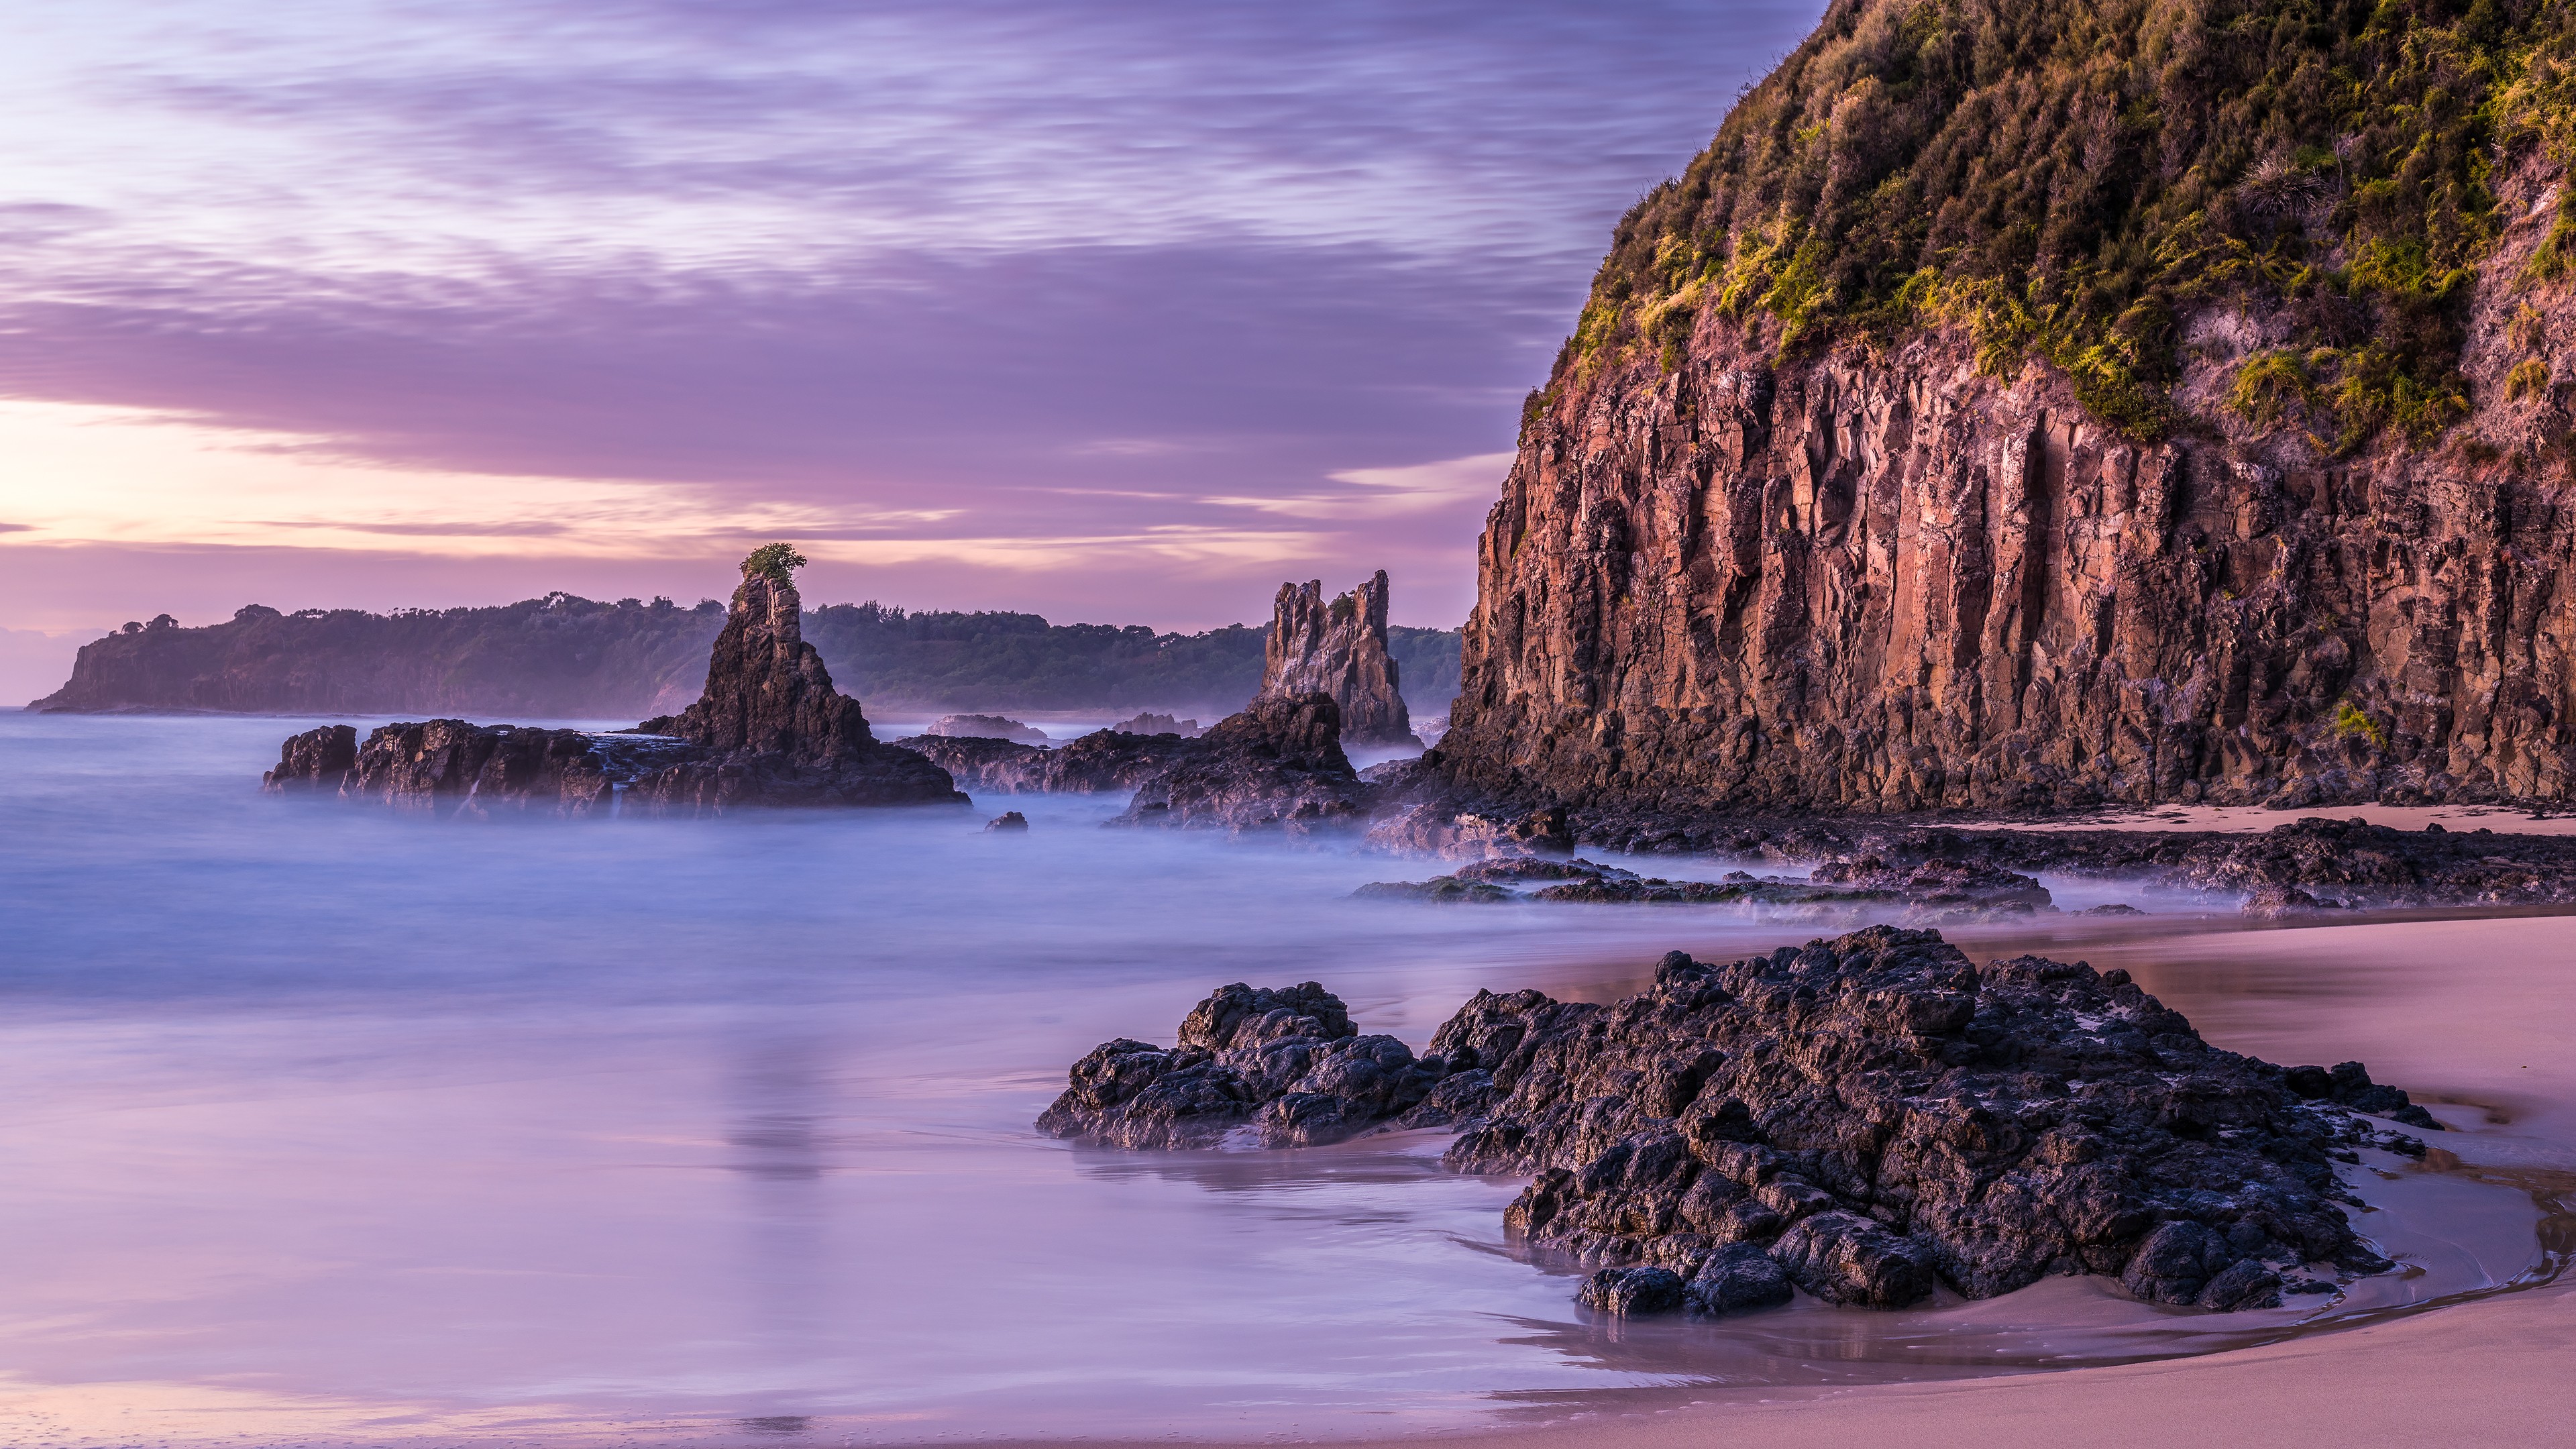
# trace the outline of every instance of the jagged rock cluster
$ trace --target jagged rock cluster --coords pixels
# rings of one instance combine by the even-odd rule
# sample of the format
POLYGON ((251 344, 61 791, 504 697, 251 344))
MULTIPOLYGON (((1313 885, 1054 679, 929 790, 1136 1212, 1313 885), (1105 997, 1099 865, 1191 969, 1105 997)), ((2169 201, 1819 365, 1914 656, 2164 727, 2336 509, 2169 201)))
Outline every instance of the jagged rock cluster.
POLYGON ((1169 714, 1145 711, 1109 727, 1114 732, 1147 736, 1166 734, 1174 734, 1187 738, 1195 738, 1203 732, 1196 718, 1181 719, 1169 714))
POLYGON ((918 754, 875 741, 857 701, 837 693, 815 649, 801 639, 799 602, 791 580, 748 567, 713 649, 702 696, 681 715, 650 720, 624 735, 477 725, 454 719, 384 726, 358 746, 350 726, 328 726, 288 740, 263 785, 269 790, 328 789, 350 797, 424 807, 456 804, 480 813, 504 808, 581 815, 613 806, 652 813, 711 813, 747 806, 967 803, 947 773, 918 754))
POLYGON ((1903 867, 1938 861, 1977 863, 2015 871, 2130 878, 2169 888, 2243 894, 2256 912, 2469 904, 2557 904, 2576 901, 2576 836, 2505 833, 2486 828, 2403 830, 2356 820, 2300 817, 2266 831, 1968 828, 1832 817, 1785 820, 1682 818, 1613 810, 1578 812, 1570 833, 1586 845, 1650 853, 1710 853, 1731 859, 1820 863, 1821 870, 1874 858, 1903 867))
POLYGON ((1036 1123, 1042 1131, 1130 1149, 1207 1147, 1238 1137, 1272 1147, 1326 1144, 1381 1124, 1436 1125, 1447 1120, 1432 1100, 1441 1075, 1395 1037, 1358 1034, 1341 1000, 1313 982, 1275 991, 1237 984, 1220 988, 1186 1016, 1170 1049, 1124 1038, 1101 1045, 1072 1066, 1068 1088, 1036 1123))
POLYGON ((1461 1171, 1535 1174, 1506 1217, 1525 1239, 1595 1267, 1584 1301, 1622 1313, 1690 1305, 1716 1312, 1780 1301, 1789 1284, 1832 1303, 1902 1307, 1945 1283, 1968 1297, 1991 1297, 2061 1272, 2114 1276, 2143 1301, 2236 1310, 2327 1287, 2335 1275, 2385 1270, 2337 1206, 2352 1199, 2333 1174, 2363 1144, 2421 1153, 2422 1141, 2360 1119, 2356 1111, 2436 1126, 2401 1090, 2371 1083, 2360 1064, 2288 1070, 2208 1046, 2185 1020, 2118 973, 2028 956, 1976 966, 1934 932, 1878 927, 1722 966, 1665 956, 1651 990, 1608 1006, 1481 991, 1438 1031, 1419 1060, 1392 1038, 1359 1038, 1339 1000, 1312 983, 1277 994, 1227 986, 1192 1013, 1174 1049, 1116 1040, 1085 1056, 1041 1127, 1125 1147, 1206 1146, 1241 1136, 1271 1145, 1323 1143, 1382 1126, 1457 1125, 1445 1162, 1461 1171))
POLYGON ((1102 793, 1129 790, 1201 753, 1199 739, 1178 734, 1144 735, 1103 729, 1074 739, 1059 748, 1046 748, 994 738, 922 736, 892 741, 895 746, 915 752, 950 772, 958 784, 970 790, 998 793, 1102 793))
POLYGON ((1266 695, 1209 729, 1176 764, 1140 783, 1129 808, 1112 823, 1237 831, 1273 828, 1301 834, 1364 823, 1372 802, 1372 789, 1360 779, 1343 751, 1340 713, 1331 694, 1266 695))
POLYGON ((1398 683, 1397 667, 1388 651, 1388 575, 1381 569, 1351 592, 1326 602, 1320 581, 1281 585, 1274 603, 1274 619, 1267 642, 1261 699, 1291 698, 1316 693, 1331 695, 1339 711, 1344 739, 1356 745, 1418 745, 1398 683))
POLYGON ((935 720, 922 731, 927 736, 995 739, 1039 746, 1051 744, 1051 737, 1045 732, 1018 720, 996 715, 980 714, 948 714, 935 720))
POLYGON ((1815 921, 1852 917, 1866 911, 1895 911, 1901 925, 1931 926, 2023 918, 2056 910, 2049 894, 2035 879, 1976 862, 1934 861, 1897 869, 1876 860, 1820 868, 1806 881, 1731 871, 1716 881, 1665 880, 1586 860, 1496 856, 1426 882, 1380 882, 1360 887, 1353 895, 1362 899, 1419 900, 1440 903, 1499 903, 1519 899, 1600 904, 1706 904, 1764 908, 1766 914, 1815 921))

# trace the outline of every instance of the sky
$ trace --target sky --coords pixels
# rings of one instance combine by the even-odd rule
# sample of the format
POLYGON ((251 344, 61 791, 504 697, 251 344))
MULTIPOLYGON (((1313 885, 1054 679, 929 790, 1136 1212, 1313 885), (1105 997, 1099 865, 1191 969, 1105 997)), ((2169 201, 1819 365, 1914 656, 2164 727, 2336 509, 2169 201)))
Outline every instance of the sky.
POLYGON ((1052 618, 1188 629, 1263 618, 1279 581, 1390 570, 1397 622, 1454 626, 1473 602, 1472 540, 1507 468, 1521 396, 1542 381, 1621 211, 1703 145, 1734 96, 1813 25, 1815 3, 1401 4, 961 0, 919 5, 776 0, 435 0, 435 4, 100 0, 16 9, 0 59, 0 689, 59 683, 75 644, 131 618, 215 622, 238 608, 455 606, 568 590, 594 597, 722 597, 749 546, 787 538, 809 555, 808 600, 1033 610, 1052 618))

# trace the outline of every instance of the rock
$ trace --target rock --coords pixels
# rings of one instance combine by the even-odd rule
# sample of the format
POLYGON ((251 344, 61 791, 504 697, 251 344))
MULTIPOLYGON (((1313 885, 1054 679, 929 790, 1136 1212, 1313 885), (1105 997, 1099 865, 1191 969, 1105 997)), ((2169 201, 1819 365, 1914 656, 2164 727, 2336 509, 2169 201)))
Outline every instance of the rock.
MULTIPOLYGON (((2558 163, 2496 168, 2497 209, 2517 238, 2460 305, 2451 337, 2485 339, 2437 364, 2473 369, 2457 427, 2439 441, 2322 449, 2304 416, 2253 427, 2224 404, 2244 365, 2302 327, 2301 308, 2267 287, 2212 295, 2171 317, 2152 406, 2175 414, 2150 442, 2087 409, 2088 385, 2039 360, 2002 370, 1966 327, 1934 321, 1786 347, 1781 318, 1708 282, 1707 266, 1758 267, 1751 197, 1822 186, 1811 222, 1822 228, 1884 176, 1936 233, 1986 201, 1886 172, 1885 157, 1953 154, 1951 139, 1888 144, 1879 162, 1835 154, 1833 181, 1737 176, 1762 130, 1829 119, 1784 108, 1798 89, 1863 85, 1826 58, 1908 13, 1893 0, 1838 9, 1701 160, 1623 220, 1571 345, 1533 400, 1478 548, 1478 587, 1442 757, 1457 787, 1486 795, 1671 811, 2055 809, 2095 802, 2567 801, 2576 787, 2576 675, 2576 595, 2559 583, 2576 541, 2563 452, 2572 421, 2565 382, 2514 402, 2494 374, 2511 354, 2544 379, 2576 371, 2576 293, 2512 281, 2557 214, 2558 163)), ((1941 100, 1909 91, 1905 107, 1958 107, 1950 125, 1976 125, 1998 84, 2054 95, 2035 61, 2007 61, 1941 100)), ((2177 177, 2227 144, 2166 129, 2161 164, 2177 177)), ((1829 287, 1847 289, 1871 265, 1817 234, 1829 287)), ((2292 46, 2262 65, 2321 65, 2292 46)), ((2362 313, 2356 336, 2399 328, 2362 313)))
MULTIPOLYGON (((786 565, 768 562, 786 551, 782 544, 754 552, 712 650, 703 693, 682 715, 646 721, 630 732, 606 733, 481 725, 450 719, 382 726, 356 749, 338 783, 342 796, 419 807, 458 805, 459 813, 486 814, 505 808, 573 815, 616 813, 716 813, 743 806, 967 803, 946 772, 919 755, 875 742, 857 702, 837 693, 815 650, 801 639, 799 601, 786 565)), ((265 787, 324 784, 338 740, 310 732, 287 742, 265 787)))
POLYGON ((1004 832, 1026 832, 1029 828, 1029 823, 1023 813, 1018 811, 1009 811, 987 823, 984 828, 985 833, 1004 832))
POLYGON ((1787 1304, 1794 1295, 1790 1276, 1771 1255, 1755 1243, 1735 1241, 1710 1253, 1685 1287, 1688 1302, 1694 1310, 1709 1316, 1787 1304))
POLYGON ((1341 747, 1338 708, 1330 694, 1259 697, 1243 711, 1218 723, 1173 764, 1140 783, 1128 809, 1110 823, 1120 825, 1246 831, 1280 830, 1294 835, 1364 824, 1372 801, 1371 788, 1357 777, 1341 747))
POLYGON ((336 792, 356 763, 357 743, 353 726, 331 724, 288 738, 283 744, 279 765, 263 775, 263 788, 272 791, 326 789, 336 792))
MULTIPOLYGON (((1479 813, 1436 800, 1415 805, 1372 825, 1364 843, 1367 849, 1388 853, 1472 860, 1501 856, 1571 854, 1575 846, 1563 806, 1507 815, 1479 813)), ((1410 784, 1421 768, 1416 765, 1400 783, 1410 784)), ((1391 772, 1382 782, 1394 787, 1399 781, 1391 772)))
POLYGON ((891 743, 917 753, 950 772, 958 783, 974 791, 997 793, 1106 793, 1133 789, 1147 780, 1205 752, 1198 740, 1171 734, 1143 736, 1102 729, 1052 749, 994 739, 918 736, 891 743))
POLYGON ((2055 1273, 2111 1275, 2143 1300, 2233 1311, 2309 1290, 2280 1269, 2320 1263, 2357 1275, 2389 1268, 2351 1229, 2333 1162, 2361 1144, 2422 1155, 2421 1141, 2374 1126, 2334 1098, 2386 1105, 2360 1066, 2284 1069, 2207 1046, 2183 1019, 2119 974, 2027 955, 1976 967, 1935 932, 1878 927, 1722 966, 1668 953, 1649 991, 1607 1006, 1481 991, 1440 1028, 1419 1060, 1392 1037, 1359 1037, 1340 1001, 1313 983, 1278 992, 1227 986, 1194 1008, 1170 1050, 1122 1038, 1084 1057, 1040 1127, 1129 1147, 1204 1146, 1231 1139, 1304 1146, 1381 1128, 1455 1125, 1445 1162, 1461 1172, 1533 1174, 1505 1215, 1507 1230, 1599 1269, 1583 1293, 1607 1312, 1648 1312, 1670 1290, 1712 1313, 1783 1301, 1790 1282, 1829 1302, 1890 1308, 1921 1301, 1943 1284, 1970 1298, 1994 1297, 2055 1273))
POLYGON ((1816 880, 1835 879, 1833 884, 1753 876, 1738 870, 1715 882, 1667 880, 1581 860, 1560 861, 1528 856, 1496 856, 1426 882, 1382 882, 1361 887, 1353 894, 1365 898, 1422 900, 1440 903, 1498 903, 1525 897, 1508 887, 1543 882, 1525 898, 1563 903, 1727 905, 1754 908, 1813 921, 1878 914, 1912 926, 2023 918, 2052 908, 2047 891, 2032 878, 1961 862, 1934 862, 1908 870, 1887 868, 1873 859, 1860 866, 1819 867, 1816 880))
POLYGON ((1584 1306, 1616 1316, 1637 1316, 1674 1310, 1685 1305, 1685 1286, 1682 1279, 1669 1269, 1658 1267, 1604 1268, 1588 1276, 1578 1290, 1577 1300, 1584 1306))
POLYGON ((1169 734, 1193 739, 1203 733, 1197 719, 1179 719, 1171 715, 1152 712, 1142 712, 1137 715, 1108 727, 1111 731, 1133 735, 1148 736, 1169 734))
POLYGON ((994 715, 970 714, 949 714, 935 720, 923 730, 925 735, 946 737, 996 739, 1031 745, 1047 745, 1052 738, 1043 731, 1016 720, 994 715))
POLYGON ((2080 909, 2070 913, 2075 915, 2105 917, 2134 917, 2143 916, 2149 913, 2125 903, 2106 903, 2080 909))
POLYGON ((2243 915, 2257 919, 2274 919, 2311 914, 2336 908, 2335 903, 2321 900, 2302 888, 2275 884, 2263 884, 2251 891, 2240 908, 2243 915))
MULTIPOLYGON (((1313 982, 1280 990, 1256 989, 1240 984, 1222 987, 1190 1011, 1171 1050, 1124 1038, 1103 1044, 1073 1066, 1068 1087, 1037 1121, 1040 1131, 1128 1148, 1209 1147, 1242 1130, 1263 1146, 1312 1146, 1334 1142, 1389 1122, 1425 1103, 1442 1073, 1414 1059, 1409 1048, 1393 1037, 1359 1035, 1341 1001, 1313 982)), ((1434 1106, 1425 1125, 1448 1120, 1445 1107, 1434 1106)))
POLYGON ((1981 1299, 2062 1271, 2125 1274, 2150 1232, 2166 1221, 2191 1221, 2218 1235, 2243 1224, 2248 1245, 2205 1265, 2185 1302, 2236 1258, 2331 1261, 2365 1272, 2376 1262, 2345 1222, 2328 1153, 2362 1141, 2423 1150, 2335 1108, 2301 1101, 2277 1068, 2205 1046, 2182 1018, 2129 984, 2113 985, 2083 966, 2025 956, 1976 968, 1934 933, 1879 927, 1722 967, 1667 955, 1651 992, 1606 1007, 1482 992, 1435 1034, 1430 1053, 1448 1070, 1488 1071, 1497 1100, 1462 1126, 1445 1160, 1462 1171, 1538 1173, 1509 1217, 1531 1239, 1609 1266, 1682 1257, 1731 1242, 1767 1243, 1788 1274, 1820 1298, 1881 1305, 1918 1299, 1936 1280, 1981 1299))
POLYGON ((1398 670, 1388 651, 1388 577, 1382 569, 1352 592, 1325 602, 1320 581, 1281 585, 1276 598, 1259 699, 1283 699, 1323 692, 1334 699, 1345 740, 1355 744, 1421 746, 1411 732, 1407 708, 1398 687, 1398 670))

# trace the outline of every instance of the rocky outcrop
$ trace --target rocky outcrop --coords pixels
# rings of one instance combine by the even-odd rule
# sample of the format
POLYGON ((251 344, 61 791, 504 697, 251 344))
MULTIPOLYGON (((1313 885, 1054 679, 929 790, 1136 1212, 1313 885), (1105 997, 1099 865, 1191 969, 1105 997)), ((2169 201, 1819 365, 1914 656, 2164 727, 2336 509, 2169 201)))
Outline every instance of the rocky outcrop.
POLYGON ((1020 721, 997 715, 973 714, 949 714, 935 720, 922 731, 927 736, 995 739, 1024 744, 1042 746, 1051 743, 1051 737, 1045 732, 1020 721))
POLYGON ((2319 909, 2576 903, 2576 836, 2447 830, 2437 824, 2413 832, 2350 818, 2298 817, 2266 831, 1974 828, 1841 818, 1790 820, 1705 819, 1678 824, 1654 812, 1610 812, 1581 820, 1572 833, 1586 844, 1608 849, 1662 854, 1711 853, 1729 858, 1815 863, 1827 871, 1949 862, 1987 865, 2017 872, 2116 877, 2165 888, 2258 897, 2289 908, 2319 909))
POLYGON ((2036 879, 1979 862, 1933 861, 1896 869, 1872 858, 1858 864, 1820 867, 1807 881, 1730 871, 1717 881, 1667 880, 1585 860, 1560 860, 1531 856, 1497 856, 1425 882, 1380 882, 1360 887, 1352 894, 1361 899, 1414 900, 1443 904, 1489 904, 1520 900, 1597 904, 1680 904, 1735 906, 1757 911, 1764 919, 1815 922, 1877 919, 1913 927, 2016 920, 2056 911, 2049 893, 2036 879))
POLYGON ((1274 830, 1297 834, 1364 825, 1375 796, 1371 786, 1359 778, 1342 749, 1339 711, 1331 694, 1264 696, 1187 744, 1192 747, 1178 762, 1142 781, 1130 805, 1112 824, 1242 832, 1274 830))
POLYGON ((263 777, 264 788, 277 793, 320 791, 405 809, 436 810, 477 817, 526 812, 571 816, 612 813, 623 804, 617 796, 633 781, 694 753, 686 743, 670 739, 515 726, 494 726, 448 719, 380 726, 359 745, 350 726, 326 726, 286 740, 279 765, 263 777))
POLYGON ((967 803, 947 773, 918 754, 875 741, 857 702, 837 692, 813 647, 801 639, 799 600, 785 566, 760 566, 771 550, 754 554, 715 643, 702 694, 686 711, 615 734, 472 724, 458 719, 389 725, 374 731, 333 777, 348 727, 329 727, 287 740, 279 766, 264 778, 267 789, 333 788, 346 797, 421 807, 456 801, 481 814, 508 807, 577 815, 613 808, 658 813, 714 813, 745 806, 967 803))
POLYGON ((2512 78, 2563 74, 2572 42, 2556 11, 2246 36, 2240 12, 2061 4, 1957 15, 1941 59, 1912 46, 1906 4, 1860 0, 1831 8, 1813 38, 1736 109, 1711 148, 1625 218, 1575 336, 1526 411, 1515 463, 1484 528, 1459 700, 1439 749, 1458 782, 1515 799, 1675 810, 2046 808, 2101 802, 2565 801, 2576 788, 2576 425, 2576 148, 2566 85, 2512 78), (2363 111, 2348 103, 2293 76, 2369 75, 2363 111), (2430 117, 2481 115, 2475 145, 2430 117))
POLYGON ((1203 731, 1196 718, 1181 719, 1171 715, 1147 711, 1107 727, 1112 731, 1135 735, 1150 736, 1164 734, 1174 734, 1186 738, 1197 738, 1203 731))
POLYGON ((1320 581, 1281 585, 1276 597, 1260 699, 1278 699, 1320 693, 1331 695, 1340 713, 1344 739, 1353 745, 1420 745, 1412 733, 1396 665, 1388 651, 1388 577, 1382 569, 1351 592, 1326 601, 1320 581))
POLYGON ((1052 749, 995 739, 922 736, 890 742, 921 755, 946 770, 966 789, 992 793, 1109 793, 1134 789, 1146 781, 1204 753, 1197 739, 1174 734, 1142 735, 1102 729, 1052 749))
POLYGON ((1459 1171, 1535 1174, 1505 1219, 1525 1239, 1609 1272, 1586 1282, 1585 1301, 1617 1313, 1690 1305, 1719 1312, 1780 1301, 1782 1281, 1831 1303, 1901 1307, 1945 1284, 1971 1299, 1996 1296, 2057 1273, 2111 1276, 2142 1301, 2225 1310, 2261 1306, 2387 1266, 2355 1232, 2340 1205, 2356 1201, 2334 1172, 2364 1145, 2421 1155, 2424 1144, 2356 1111, 2432 1128, 2432 1118, 2355 1065, 2285 1069, 2208 1046, 2186 1021, 2117 972, 2027 956, 1977 966, 1933 932, 1879 927, 1721 966, 1667 954, 1649 991, 1607 1006, 1481 991, 1441 1027, 1420 1059, 1391 1038, 1360 1038, 1339 1001, 1312 983, 1278 994, 1228 986, 1191 1014, 1174 1049, 1116 1040, 1086 1056, 1040 1126, 1122 1147, 1316 1143, 1383 1126, 1457 1125, 1445 1162, 1459 1171))

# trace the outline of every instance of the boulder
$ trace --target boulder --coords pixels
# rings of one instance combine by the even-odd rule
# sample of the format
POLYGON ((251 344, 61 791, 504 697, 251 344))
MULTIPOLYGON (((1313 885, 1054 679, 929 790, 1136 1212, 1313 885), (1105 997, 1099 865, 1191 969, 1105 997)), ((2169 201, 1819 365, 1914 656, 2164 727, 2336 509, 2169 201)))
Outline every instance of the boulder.
POLYGON ((1365 824, 1373 789, 1359 778, 1341 747, 1340 716, 1332 695, 1319 693, 1261 698, 1213 727, 1168 767, 1142 780, 1128 809, 1111 823, 1119 825, 1300 833, 1365 824))

